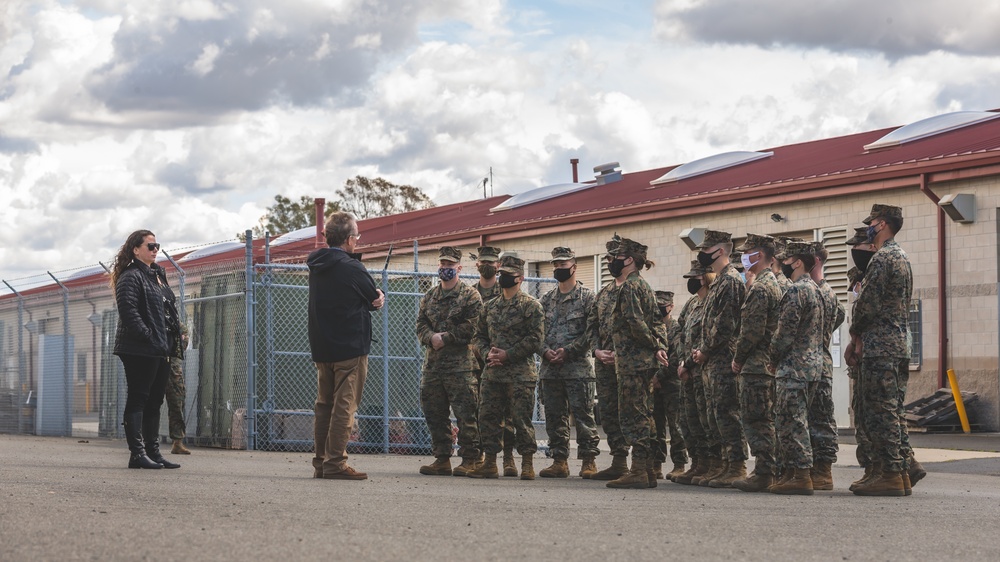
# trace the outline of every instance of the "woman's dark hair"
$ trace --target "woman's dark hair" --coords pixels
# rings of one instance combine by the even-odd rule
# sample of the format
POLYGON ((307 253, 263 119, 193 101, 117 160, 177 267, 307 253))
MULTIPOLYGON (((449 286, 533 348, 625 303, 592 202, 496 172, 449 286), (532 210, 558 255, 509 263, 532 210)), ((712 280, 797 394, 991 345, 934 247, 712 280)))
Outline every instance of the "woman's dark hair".
POLYGON ((135 259, 133 250, 141 246, 144 242, 145 237, 156 234, 148 230, 137 230, 130 234, 119 250, 111 265, 110 282, 110 286, 114 291, 117 280, 120 276, 131 263, 135 259))

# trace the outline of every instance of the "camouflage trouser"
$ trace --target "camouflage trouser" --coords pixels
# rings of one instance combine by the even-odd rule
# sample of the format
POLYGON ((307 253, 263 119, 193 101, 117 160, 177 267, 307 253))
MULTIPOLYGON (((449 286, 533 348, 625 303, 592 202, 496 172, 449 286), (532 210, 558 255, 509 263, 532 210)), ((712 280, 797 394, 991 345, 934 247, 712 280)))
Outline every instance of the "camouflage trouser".
POLYGON ((541 386, 544 407, 546 430, 548 435, 550 452, 555 459, 567 459, 569 455, 570 433, 570 413, 575 421, 579 459, 599 456, 599 437, 596 427, 593 407, 595 392, 594 381, 586 379, 569 379, 567 380, 541 380, 541 386))
POLYGON ((595 367, 597 397, 601 415, 601 425, 605 433, 612 456, 628 456, 628 445, 623 435, 619 417, 618 394, 618 383, 614 365, 606 365, 596 360, 595 367))
POLYGON ((707 365, 713 392, 715 418, 721 440, 723 459, 732 462, 745 461, 748 457, 746 450, 747 446, 740 411, 740 395, 737 375, 733 373, 731 366, 732 358, 728 357, 724 360, 716 360, 707 365))
POLYGON ((169 433, 171 440, 176 441, 184 440, 186 434, 186 426, 184 414, 186 395, 186 386, 183 371, 183 360, 176 358, 170 358, 171 371, 165 388, 165 400, 167 404, 169 433))
POLYGON ((776 392, 777 396, 775 429, 779 447, 780 464, 785 468, 811 468, 813 464, 813 455, 808 424, 808 411, 817 383, 791 379, 782 377, 776 380, 776 392))
POLYGON ((862 397, 861 387, 859 376, 860 367, 849 367, 848 374, 852 381, 851 404, 852 416, 852 420, 855 430, 855 438, 857 446, 856 453, 856 457, 858 462, 861 467, 866 467, 874 460, 872 456, 872 447, 871 442, 864 424, 861 401, 862 397))
POLYGON ((670 458, 673 463, 682 465, 687 463, 687 448, 681 428, 681 383, 675 371, 671 374, 661 378, 661 388, 653 390, 653 418, 655 425, 655 433, 653 459, 659 462, 665 462, 667 458, 668 444, 667 436, 669 435, 669 448, 670 458))
POLYGON ((872 460, 880 461, 884 471, 897 472, 905 469, 912 455, 903 415, 903 408, 908 380, 908 361, 889 357, 863 357, 860 374, 861 398, 860 409, 863 423, 872 447, 871 452, 872 460))
POLYGON ((707 372, 703 367, 700 366, 695 372, 701 382, 701 386, 702 394, 699 398, 698 407, 699 411, 698 413, 706 433, 709 454, 712 458, 723 459, 723 446, 721 437, 718 426, 716 422, 715 409, 715 401, 713 387, 707 372))
MULTIPOLYGON (((502 432, 500 443, 503 451, 505 455, 510 455, 514 448, 516 441, 515 431, 514 430, 515 426, 510 416, 506 417, 501 424, 502 432)), ((485 367, 485 362, 479 359, 479 366, 480 380, 485 367)), ((479 396, 482 397, 482 389, 480 388, 479 396)))
POLYGON ((435 457, 450 457, 452 453, 452 423, 450 417, 450 410, 454 411, 457 422, 459 454, 463 459, 480 459, 480 439, 477 415, 478 395, 478 383, 473 372, 433 373, 424 371, 420 387, 420 400, 432 442, 432 452, 435 457))
POLYGON ((531 418, 535 400, 535 381, 509 383, 483 380, 481 384, 481 398, 479 416, 479 425, 482 448, 487 454, 498 454, 504 449, 501 441, 504 429, 504 420, 511 419, 515 434, 514 440, 519 455, 532 455, 538 450, 531 418))
POLYGON ((657 369, 648 369, 635 372, 618 372, 618 403, 619 417, 622 433, 627 444, 632 447, 632 460, 644 460, 649 458, 652 453, 654 434, 654 424, 652 418, 652 408, 651 381, 657 369))
POLYGON ((814 462, 823 462, 836 463, 838 450, 838 436, 836 420, 834 416, 834 406, 832 394, 832 377, 823 377, 817 384, 815 392, 809 408, 809 429, 814 458, 814 462))
POLYGON ((704 458, 709 454, 709 442, 703 422, 705 407, 704 388, 702 378, 697 369, 688 369, 689 375, 688 380, 682 383, 682 413, 684 420, 684 432, 685 442, 692 455, 704 458))
POLYGON ((774 377, 766 374, 740 374, 740 384, 741 412, 747 441, 751 453, 755 458, 755 473, 777 475, 776 452, 777 448, 775 426, 775 405, 776 383, 774 377))

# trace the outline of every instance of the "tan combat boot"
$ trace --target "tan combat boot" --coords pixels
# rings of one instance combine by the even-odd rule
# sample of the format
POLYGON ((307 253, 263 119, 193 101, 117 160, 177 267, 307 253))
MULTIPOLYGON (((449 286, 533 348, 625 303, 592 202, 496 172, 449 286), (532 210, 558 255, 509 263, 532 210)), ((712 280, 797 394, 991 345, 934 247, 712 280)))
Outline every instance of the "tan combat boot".
POLYGON ((582 458, 582 467, 579 473, 579 476, 585 479, 591 479, 597 472, 595 458, 592 456, 582 458))
POLYGON ((662 470, 662 461, 653 461, 652 472, 656 480, 657 479, 663 479, 664 476, 662 470))
POLYGON ((729 488, 733 487, 733 482, 744 479, 747 477, 745 461, 729 462, 726 471, 710 481, 709 486, 713 488, 729 488))
POLYGON ((538 472, 539 476, 546 478, 568 478, 569 474, 569 470, 568 463, 566 458, 557 458, 554 459, 553 464, 549 467, 538 472))
POLYGON ((685 463, 674 463, 673 468, 670 472, 665 475, 665 478, 671 481, 675 481, 676 478, 685 472, 685 463))
POLYGON ((506 477, 518 477, 518 472, 515 463, 514 457, 512 452, 505 452, 503 456, 503 462, 502 460, 503 470, 503 475, 506 477))
POLYGON ((775 486, 786 483, 793 476, 794 472, 791 468, 786 468, 782 470, 780 475, 775 477, 772 485, 768 487, 769 493, 773 488, 775 486))
POLYGON ((463 459, 461 464, 453 469, 452 474, 454 476, 467 476, 469 472, 476 469, 480 463, 477 456, 477 458, 463 459))
POLYGON ((708 457, 703 468, 703 472, 695 476, 690 483, 693 485, 699 486, 704 479, 717 473, 722 467, 722 461, 720 458, 712 457, 708 457))
POLYGON ((904 495, 908 496, 912 495, 912 486, 910 478, 908 472, 904 470, 901 474, 904 490, 904 495))
POLYGON ((494 479, 499 478, 499 475, 496 460, 496 454, 487 453, 483 462, 473 470, 468 472, 468 476, 472 478, 489 478, 494 479))
POLYGON ((620 478, 628 472, 627 457, 623 456, 614 456, 610 467, 592 475, 590 479, 599 480, 614 480, 620 478))
POLYGON ((674 478, 675 483, 688 485, 692 483, 692 479, 703 474, 706 462, 705 457, 697 456, 693 457, 692 465, 688 470, 674 478))
POLYGON ((927 475, 926 471, 918 461, 913 457, 908 458, 909 464, 907 471, 912 486, 914 486, 927 475))
MULTIPOLYGON (((533 459, 532 455, 522 455, 522 462, 520 480, 535 480, 535 472, 533 468, 533 459)), ((568 467, 567 469, 567 477, 568 475, 568 467)))
POLYGON ((639 489, 645 489, 649 487, 649 483, 647 471, 646 463, 645 459, 633 459, 632 464, 632 468, 619 478, 611 481, 607 482, 606 486, 610 488, 639 489))
POLYGON ((877 478, 881 471, 880 463, 876 461, 871 461, 865 468, 864 476, 860 479, 852 483, 852 484, 848 489, 853 492, 860 486, 867 484, 872 478, 877 478))
POLYGON ((709 487, 711 481, 718 478, 727 472, 729 467, 729 461, 725 459, 719 459, 718 461, 717 470, 702 477, 698 484, 700 486, 705 487, 709 487))
POLYGON ((811 470, 811 477, 814 490, 833 490, 832 463, 825 461, 817 461, 811 470))
POLYGON ((190 455, 191 451, 185 447, 182 440, 174 440, 172 444, 171 454, 177 454, 190 455))
POLYGON ((755 469, 753 473, 748 477, 743 479, 737 480, 732 483, 732 487, 745 492, 767 492, 774 483, 774 476, 768 473, 759 472, 755 469))
POLYGON ((658 484, 656 475, 654 467, 654 461, 651 459, 646 459, 645 467, 646 465, 647 485, 648 488, 655 488, 658 484))
POLYGON ((864 496, 894 496, 896 497, 905 496, 905 489, 902 477, 901 472, 896 472, 882 471, 877 478, 874 477, 864 484, 857 487, 853 492, 855 495, 864 496))
POLYGON ((814 495, 812 482, 809 468, 796 468, 792 469, 792 473, 791 477, 783 483, 776 484, 770 487, 770 492, 775 494, 786 495, 814 495))
POLYGON ((450 457, 444 456, 440 456, 430 465, 421 466, 419 470, 420 474, 442 476, 452 476, 452 469, 450 461, 450 457))

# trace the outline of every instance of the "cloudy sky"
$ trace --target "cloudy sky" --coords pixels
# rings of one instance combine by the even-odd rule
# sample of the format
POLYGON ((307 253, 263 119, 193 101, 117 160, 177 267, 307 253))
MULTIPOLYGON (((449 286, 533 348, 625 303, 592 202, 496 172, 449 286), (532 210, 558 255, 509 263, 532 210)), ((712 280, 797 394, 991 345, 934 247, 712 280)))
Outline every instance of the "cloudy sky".
POLYGON ((1000 108, 1000 0, 809 0, 416 0, 0 0, 0 278, 22 283, 34 274, 70 270, 108 260, 130 230, 149 227, 168 250, 226 240, 256 223, 276 194, 333 198, 346 179, 361 174, 420 186, 439 204, 482 197, 480 182, 492 166, 496 195, 570 180, 569 158, 580 158, 584 178, 595 165, 618 160, 626 172, 676 164, 727 150, 756 149, 904 124, 942 112, 1000 108))

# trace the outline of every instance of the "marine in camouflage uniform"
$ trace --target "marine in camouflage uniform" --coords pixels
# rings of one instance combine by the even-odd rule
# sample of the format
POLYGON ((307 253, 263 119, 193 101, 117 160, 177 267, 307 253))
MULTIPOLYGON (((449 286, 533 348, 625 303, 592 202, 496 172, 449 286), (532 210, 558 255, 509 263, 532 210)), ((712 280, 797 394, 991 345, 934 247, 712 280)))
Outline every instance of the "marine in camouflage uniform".
MULTIPOLYGON (((848 364, 848 375, 851 382, 851 404, 852 422, 855 429, 856 453, 856 458, 860 466, 866 470, 865 477, 870 476, 873 461, 871 443, 863 424, 860 381, 860 364, 848 364)), ((861 281, 864 274, 855 266, 848 273, 849 285, 853 294, 859 294, 861 281)), ((851 302, 852 308, 851 317, 853 318, 853 308, 856 301, 856 295, 851 302)))
POLYGON ((692 358, 693 350, 701 347, 701 338, 704 316, 704 296, 708 292, 701 277, 710 272, 695 259, 689 271, 682 276, 688 280, 688 289, 691 295, 678 316, 679 342, 677 349, 679 373, 682 366, 687 376, 682 386, 683 415, 686 421, 686 444, 693 458, 692 468, 675 477, 672 481, 683 484, 698 484, 703 476, 721 465, 720 442, 716 425, 708 422, 715 417, 709 415, 710 408, 706 397, 705 380, 700 367, 692 358))
POLYGON ((851 334, 860 337, 863 348, 861 362, 862 412, 865 427, 871 440, 879 474, 855 488, 854 493, 860 495, 903 495, 908 491, 909 475, 904 479, 908 459, 901 440, 905 422, 900 417, 909 373, 904 367, 909 357, 907 342, 907 322, 912 289, 912 271, 907 255, 894 240, 895 233, 902 227, 902 211, 899 207, 875 204, 864 223, 869 225, 869 237, 879 248, 866 269, 861 291, 855 305, 851 334))
MULTIPOLYGON (((480 278, 474 285, 479 293, 484 304, 493 299, 501 296, 502 290, 499 284, 495 282, 497 272, 496 266, 501 252, 501 248, 492 246, 479 246, 477 250, 476 260, 480 278), (489 279, 495 281, 490 287, 483 286, 483 281, 489 279)), ((508 418, 504 420, 501 442, 504 454, 503 460, 504 476, 517 476, 517 470, 514 463, 513 452, 515 441, 515 436, 512 419, 508 418)), ((479 361, 479 372, 481 376, 486 365, 485 358, 476 357, 479 361)))
POLYGON ((168 411, 168 420, 169 436, 173 442, 171 454, 190 454, 190 450, 184 446, 183 441, 186 435, 185 409, 186 393, 186 387, 183 369, 184 357, 184 351, 187 345, 188 337, 188 327, 183 321, 180 325, 181 337, 177 338, 174 352, 170 359, 171 372, 165 388, 165 399, 168 411))
POLYGON ((655 425, 655 436, 653 456, 654 462, 654 475, 658 478, 663 478, 662 465, 669 457, 674 465, 667 477, 671 480, 683 472, 688 459, 683 416, 681 414, 681 402, 682 386, 678 373, 678 366, 682 357, 678 356, 680 341, 680 328, 677 321, 672 315, 674 293, 670 291, 659 291, 655 293, 661 318, 665 326, 668 340, 668 367, 660 366, 655 376, 653 390, 653 418, 655 425))
MULTIPOLYGON (((777 282, 783 293, 791 286, 792 282, 782 272, 780 260, 775 260, 772 264, 772 271, 774 274, 777 282)), ((785 246, 789 240, 793 240, 792 238, 784 237, 775 238, 775 255, 782 255, 785 249, 785 246)))
POLYGON ((570 437, 570 413, 575 420, 579 458, 584 461, 584 470, 595 474, 594 460, 599 454, 599 438, 594 417, 594 372, 590 354, 590 340, 586 332, 588 315, 596 299, 593 292, 575 279, 575 254, 570 248, 558 247, 551 251, 555 274, 569 276, 555 287, 542 296, 540 303, 544 311, 545 338, 537 353, 542 357, 540 372, 541 387, 549 445, 554 462, 551 467, 541 470, 539 474, 544 477, 569 477, 568 464, 570 437), (570 285, 571 289, 563 293, 564 285, 570 285), (558 357, 558 362, 549 361, 558 357))
MULTIPOLYGON (((627 472, 627 460, 629 449, 621 430, 618 408, 618 387, 614 364, 605 364, 598 356, 599 352, 613 353, 614 349, 612 334, 612 311, 617 301, 619 288, 617 284, 613 279, 599 291, 588 316, 587 327, 591 347, 594 351, 595 363, 596 390, 602 425, 612 457, 612 463, 610 467, 596 473, 590 477, 599 480, 614 480, 627 472)), ((614 257, 621 240, 617 235, 605 244, 608 252, 604 258, 609 261, 614 257)))
MULTIPOLYGON (((639 274, 639 269, 653 266, 646 256, 647 246, 623 237, 614 259, 626 269, 615 279, 620 288, 611 315, 612 337, 615 355, 615 370, 618 382, 618 399, 619 419, 623 436, 632 450, 632 465, 629 473, 606 484, 613 488, 643 488, 656 486, 656 480, 652 474, 654 426, 652 419, 651 383, 659 366, 657 354, 666 359, 668 346, 665 327, 660 319, 655 295, 651 287, 639 274)), ((613 275, 616 265, 613 261, 611 267, 613 275)))
POLYGON ((777 386, 776 432, 785 473, 780 481, 770 488, 770 492, 782 494, 812 495, 813 489, 810 470, 813 464, 813 454, 809 432, 808 410, 816 389, 823 375, 824 318, 821 298, 816 285, 807 272, 814 266, 815 258, 811 244, 803 242, 788 242, 784 256, 779 256, 786 266, 794 266, 793 284, 785 293, 781 300, 778 324, 770 348, 770 359, 775 369, 777 386))
POLYGON ((746 477, 747 445, 740 413, 740 396, 737 376, 731 370, 736 341, 740 330, 740 310, 746 295, 746 288, 742 278, 729 261, 729 254, 732 250, 731 233, 706 229, 704 240, 699 247, 699 260, 704 264, 711 264, 717 275, 708 292, 703 329, 702 347, 696 351, 696 356, 708 376, 716 423, 722 440, 724 469, 716 474, 707 475, 711 487, 731 487, 732 482, 746 477))
POLYGON ((534 479, 532 455, 538 450, 531 418, 535 402, 535 388, 538 376, 534 356, 544 340, 543 311, 538 301, 520 290, 520 284, 523 279, 523 260, 513 256, 504 256, 500 261, 500 284, 512 283, 506 293, 484 304, 473 341, 479 355, 488 361, 482 377, 479 423, 482 444, 486 455, 485 462, 468 476, 497 478, 496 456, 501 450, 502 423, 511 417, 515 431, 516 448, 522 457, 522 479, 534 479))
POLYGON ((768 235, 749 234, 740 249, 751 263, 750 271, 754 279, 741 309, 741 326, 733 361, 733 371, 739 373, 741 413, 746 437, 751 453, 755 458, 755 467, 752 476, 732 482, 733 486, 743 491, 754 492, 766 491, 778 473, 776 458, 775 412, 774 407, 776 393, 774 373, 768 369, 770 343, 777 327, 779 306, 783 293, 771 269, 775 248, 775 240, 768 235))
POLYGON ((483 305, 478 292, 457 279, 461 269, 461 249, 449 246, 440 248, 440 283, 428 291, 421 299, 416 322, 417 337, 426 350, 420 387, 421 404, 432 440, 432 454, 437 458, 434 464, 421 467, 420 473, 430 475, 465 475, 477 466, 480 456, 480 441, 477 415, 479 394, 476 373, 478 364, 470 345, 483 305), (459 453, 463 462, 453 472, 450 462, 452 451, 452 425, 449 410, 454 411, 457 422, 459 453))
POLYGON ((816 283, 822 302, 824 314, 824 341, 823 354, 824 362, 823 375, 817 388, 809 412, 809 425, 814 458, 814 464, 811 476, 815 490, 833 490, 832 465, 837 461, 838 445, 838 433, 833 400, 833 361, 830 348, 833 334, 845 320, 845 310, 835 292, 824 277, 823 270, 828 254, 821 242, 813 242, 813 250, 818 259, 811 274, 816 283))

